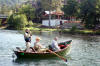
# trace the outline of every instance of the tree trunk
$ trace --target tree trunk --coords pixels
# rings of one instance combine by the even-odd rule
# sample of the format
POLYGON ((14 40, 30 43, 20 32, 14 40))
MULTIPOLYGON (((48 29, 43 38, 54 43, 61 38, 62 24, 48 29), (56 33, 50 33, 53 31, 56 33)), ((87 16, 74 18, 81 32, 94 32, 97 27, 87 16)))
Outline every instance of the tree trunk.
POLYGON ((49 11, 49 28, 51 25, 51 11, 49 11))

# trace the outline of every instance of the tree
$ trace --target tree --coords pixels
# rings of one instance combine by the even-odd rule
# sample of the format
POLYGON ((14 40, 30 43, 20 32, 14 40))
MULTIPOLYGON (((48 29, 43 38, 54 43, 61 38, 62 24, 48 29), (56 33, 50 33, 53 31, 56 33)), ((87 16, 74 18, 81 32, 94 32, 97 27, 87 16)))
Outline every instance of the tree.
POLYGON ((100 9, 99 11, 100 8, 99 3, 100 5, 100 0, 85 0, 81 3, 80 8, 80 18, 81 18, 83 23, 84 23, 86 28, 93 29, 95 28, 98 23, 97 18, 100 13, 100 9))
POLYGON ((64 11, 65 15, 69 17, 73 16, 77 16, 79 8, 78 9, 79 5, 79 4, 77 0, 68 0, 67 3, 67 5, 63 5, 65 6, 61 9, 64 11))
POLYGON ((17 29, 21 29, 25 27, 28 23, 26 16, 27 15, 21 14, 14 14, 9 17, 8 22, 9 28, 17 29))
POLYGON ((62 1, 64 0, 41 0, 40 3, 41 3, 41 7, 45 10, 57 10, 59 7, 59 9, 63 6, 62 1))
POLYGON ((22 14, 25 14, 26 15, 28 20, 31 20, 35 18, 35 8, 31 6, 33 5, 28 4, 26 5, 22 5, 22 7, 18 9, 18 12, 22 14))

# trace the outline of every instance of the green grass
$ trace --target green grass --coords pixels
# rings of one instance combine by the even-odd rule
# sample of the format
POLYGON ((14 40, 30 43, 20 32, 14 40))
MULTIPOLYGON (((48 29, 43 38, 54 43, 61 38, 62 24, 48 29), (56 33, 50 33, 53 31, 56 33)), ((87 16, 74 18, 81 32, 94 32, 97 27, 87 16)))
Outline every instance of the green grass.
POLYGON ((56 31, 57 29, 45 28, 38 28, 42 25, 41 24, 33 23, 33 26, 29 27, 22 28, 24 29, 22 30, 29 29, 33 31, 56 31))
MULTIPOLYGON (((93 34, 91 35, 96 34, 100 35, 100 30, 95 31, 91 30, 83 29, 85 30, 78 30, 80 29, 76 30, 76 31, 72 33, 75 34, 93 34)), ((71 33, 70 30, 71 29, 65 29, 61 32, 66 33, 71 33)))
POLYGON ((56 31, 58 29, 52 29, 46 28, 42 28, 30 27, 24 27, 26 28, 22 28, 24 29, 22 30, 29 29, 33 31, 56 31))
MULTIPOLYGON (((28 28, 29 29, 32 31, 43 31, 41 32, 50 31, 62 31, 64 33, 70 33, 71 35, 72 31, 71 33, 70 29, 63 29, 65 30, 57 29, 45 28, 41 28, 31 27, 28 27, 24 28, 24 30, 28 28)), ((75 34, 73 33, 78 34, 100 34, 100 30, 95 31, 91 30, 86 30, 88 29, 80 30, 78 29, 74 32, 72 33, 75 34)))
POLYGON ((75 31, 72 30, 71 32, 71 29, 63 29, 65 30, 58 29, 46 28, 38 28, 42 25, 40 24, 38 24, 34 23, 32 27, 26 27, 21 30, 23 30, 27 29, 27 28, 31 30, 32 31, 37 32, 41 32, 54 31, 61 31, 63 33, 67 33, 72 34, 70 33, 75 34, 99 34, 100 36, 100 30, 96 30, 96 31, 85 29, 83 30, 75 29, 75 31))

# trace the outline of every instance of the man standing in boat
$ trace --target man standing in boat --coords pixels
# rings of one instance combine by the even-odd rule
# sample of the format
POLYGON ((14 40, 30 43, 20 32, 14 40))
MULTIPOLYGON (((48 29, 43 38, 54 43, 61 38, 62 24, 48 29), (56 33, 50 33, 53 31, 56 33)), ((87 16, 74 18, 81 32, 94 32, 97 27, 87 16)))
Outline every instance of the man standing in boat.
POLYGON ((32 35, 29 29, 26 29, 25 31, 24 38, 26 42, 26 52, 29 52, 30 48, 30 46, 32 35))
POLYGON ((60 46, 59 48, 57 40, 58 40, 58 39, 56 36, 52 42, 51 46, 53 51, 57 51, 60 50, 60 46))

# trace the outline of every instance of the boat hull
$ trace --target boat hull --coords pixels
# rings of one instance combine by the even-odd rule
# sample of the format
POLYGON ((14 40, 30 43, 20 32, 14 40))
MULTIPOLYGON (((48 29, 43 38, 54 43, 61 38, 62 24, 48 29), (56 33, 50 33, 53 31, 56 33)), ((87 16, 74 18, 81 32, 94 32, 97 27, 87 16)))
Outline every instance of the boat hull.
MULTIPOLYGON (((44 58, 42 59, 46 58, 50 58, 57 57, 55 54, 48 52, 42 53, 30 52, 24 52, 18 51, 14 51, 15 55, 16 53, 17 58, 44 58)), ((68 54, 71 47, 71 44, 68 45, 68 46, 60 51, 54 52, 61 56, 64 56, 68 54)))

